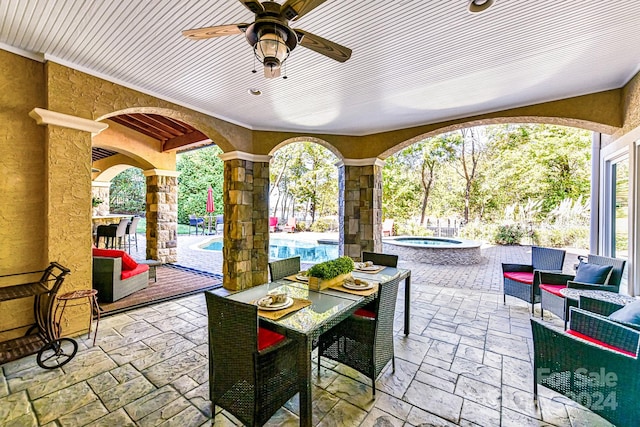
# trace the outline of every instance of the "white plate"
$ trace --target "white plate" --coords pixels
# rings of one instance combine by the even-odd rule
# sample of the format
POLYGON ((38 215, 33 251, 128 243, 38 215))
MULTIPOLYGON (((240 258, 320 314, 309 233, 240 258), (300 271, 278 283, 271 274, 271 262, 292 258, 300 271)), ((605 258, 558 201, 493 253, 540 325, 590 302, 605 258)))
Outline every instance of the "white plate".
POLYGON ((365 271, 375 271, 379 269, 381 267, 374 265, 372 266, 363 267, 359 268, 356 268, 356 270, 365 271))
POLYGON ((286 301, 281 303, 267 305, 267 306, 260 305, 259 302, 263 300, 264 299, 269 298, 271 297, 264 297, 262 298, 256 302, 256 304, 260 310, 273 311, 284 309, 290 307, 294 302, 292 298, 291 297, 287 297, 286 301))
POLYGON ((367 282, 367 285, 365 286, 356 285, 356 284, 349 282, 345 282, 344 284, 343 282, 343 287, 353 290, 366 290, 370 289, 374 287, 374 283, 372 282, 367 282))
POLYGON ((295 276, 298 280, 307 282, 309 280, 309 276, 299 274, 295 276))

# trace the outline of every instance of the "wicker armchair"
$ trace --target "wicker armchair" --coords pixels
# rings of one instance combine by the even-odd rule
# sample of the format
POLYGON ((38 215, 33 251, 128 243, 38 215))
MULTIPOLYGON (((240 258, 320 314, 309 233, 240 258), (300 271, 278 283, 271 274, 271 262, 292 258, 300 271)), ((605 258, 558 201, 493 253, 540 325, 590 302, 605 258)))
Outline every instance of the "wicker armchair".
POLYGON ((399 279, 381 285, 377 296, 374 301, 374 311, 363 309, 358 310, 352 315, 322 335, 320 337, 318 345, 318 367, 321 357, 326 357, 349 366, 367 376, 372 380, 373 395, 375 396, 375 380, 390 360, 394 372, 395 370, 393 331, 393 324, 399 279))
POLYGON ((540 302, 539 275, 538 270, 561 272, 563 267, 566 251, 562 250, 532 246, 532 260, 531 264, 512 264, 502 263, 504 285, 503 288, 503 300, 506 304, 506 296, 509 295, 523 300, 531 304, 531 311, 533 314, 534 304, 540 302))
POLYGON ((281 406, 299 391, 297 363, 298 347, 296 342, 281 335, 258 326, 257 306, 230 300, 207 291, 205 295, 207 305, 209 332, 209 389, 213 415, 217 405, 228 411, 245 425, 252 426, 263 426, 281 406))
POLYGON ((541 384, 570 398, 618 426, 636 426, 640 415, 640 406, 637 402, 640 391, 640 360, 638 352, 640 341, 640 332, 593 313, 573 307, 571 307, 571 330, 565 333, 549 327, 536 319, 531 319, 534 348, 534 398, 537 402, 538 390, 536 385, 541 384))
POLYGON ((396 255, 385 254, 381 253, 369 252, 362 251, 362 261, 372 261, 376 265, 393 267, 397 267, 398 261, 398 256, 396 255))
POLYGON ((301 266, 300 256, 295 256, 297 257, 293 257, 270 262, 268 263, 271 281, 275 281, 280 279, 300 272, 301 266))
POLYGON ((603 284, 594 284, 577 282, 573 280, 576 276, 572 275, 544 272, 540 272, 541 308, 541 316, 544 317, 544 311, 547 310, 564 320, 568 312, 569 306, 572 302, 566 299, 560 294, 560 290, 566 287, 577 289, 588 289, 618 292, 626 262, 625 260, 596 255, 588 255, 586 263, 613 267, 608 280, 603 284))

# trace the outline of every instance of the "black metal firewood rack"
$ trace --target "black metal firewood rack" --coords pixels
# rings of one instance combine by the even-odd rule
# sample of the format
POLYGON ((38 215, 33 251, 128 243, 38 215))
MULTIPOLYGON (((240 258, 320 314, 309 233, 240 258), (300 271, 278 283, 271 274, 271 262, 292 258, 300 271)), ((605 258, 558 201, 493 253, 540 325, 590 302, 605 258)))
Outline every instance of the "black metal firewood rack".
POLYGON ((71 271, 56 262, 51 262, 47 268, 42 270, 0 276, 0 302, 24 298, 34 297, 34 311, 35 323, 27 331, 24 336, 0 342, 0 365, 33 354, 37 354, 36 360, 39 366, 46 369, 52 369, 62 366, 67 363, 75 356, 78 346, 76 341, 70 338, 62 338, 60 319, 54 319, 54 310, 57 303, 56 296, 65 278, 71 271))

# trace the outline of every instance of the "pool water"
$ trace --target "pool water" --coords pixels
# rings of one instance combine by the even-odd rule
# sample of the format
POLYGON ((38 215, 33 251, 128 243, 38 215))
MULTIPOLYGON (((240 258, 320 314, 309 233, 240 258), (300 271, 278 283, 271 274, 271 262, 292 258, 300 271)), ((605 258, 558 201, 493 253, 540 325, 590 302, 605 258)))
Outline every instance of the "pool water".
MULTIPOLYGON (((338 245, 332 244, 319 244, 312 241, 307 241, 271 238, 269 242, 269 260, 288 258, 295 256, 301 256, 301 262, 314 263, 323 262, 328 260, 337 258, 339 255, 339 249, 338 245)), ((221 251, 224 243, 221 241, 215 241, 201 248, 205 250, 221 251)))

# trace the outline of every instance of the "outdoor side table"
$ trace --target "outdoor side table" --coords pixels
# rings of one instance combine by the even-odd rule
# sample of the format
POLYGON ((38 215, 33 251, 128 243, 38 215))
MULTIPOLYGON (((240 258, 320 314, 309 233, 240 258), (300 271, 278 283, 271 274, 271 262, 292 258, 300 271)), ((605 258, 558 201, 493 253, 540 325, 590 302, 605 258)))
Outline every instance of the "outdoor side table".
POLYGON ((625 305, 638 300, 636 298, 613 292, 606 291, 585 289, 564 288, 559 291, 565 298, 565 313, 564 328, 567 329, 567 325, 569 314, 570 306, 577 306, 580 296, 585 296, 594 299, 602 300, 620 305, 625 305))
POLYGON ((67 307, 73 307, 88 303, 90 307, 89 327, 87 339, 90 338, 92 327, 93 314, 96 313, 96 325, 94 334, 93 345, 95 345, 98 329, 100 317, 100 310, 97 299, 97 290, 93 289, 86 289, 82 290, 77 290, 57 296, 58 304, 53 318, 57 318, 59 324, 67 307))
POLYGON ((149 260, 138 261, 137 260, 138 264, 144 264, 149 266, 149 279, 153 279, 155 283, 156 281, 157 283, 157 270, 156 272, 157 267, 162 265, 163 264, 159 261, 151 259, 147 259, 149 260))

